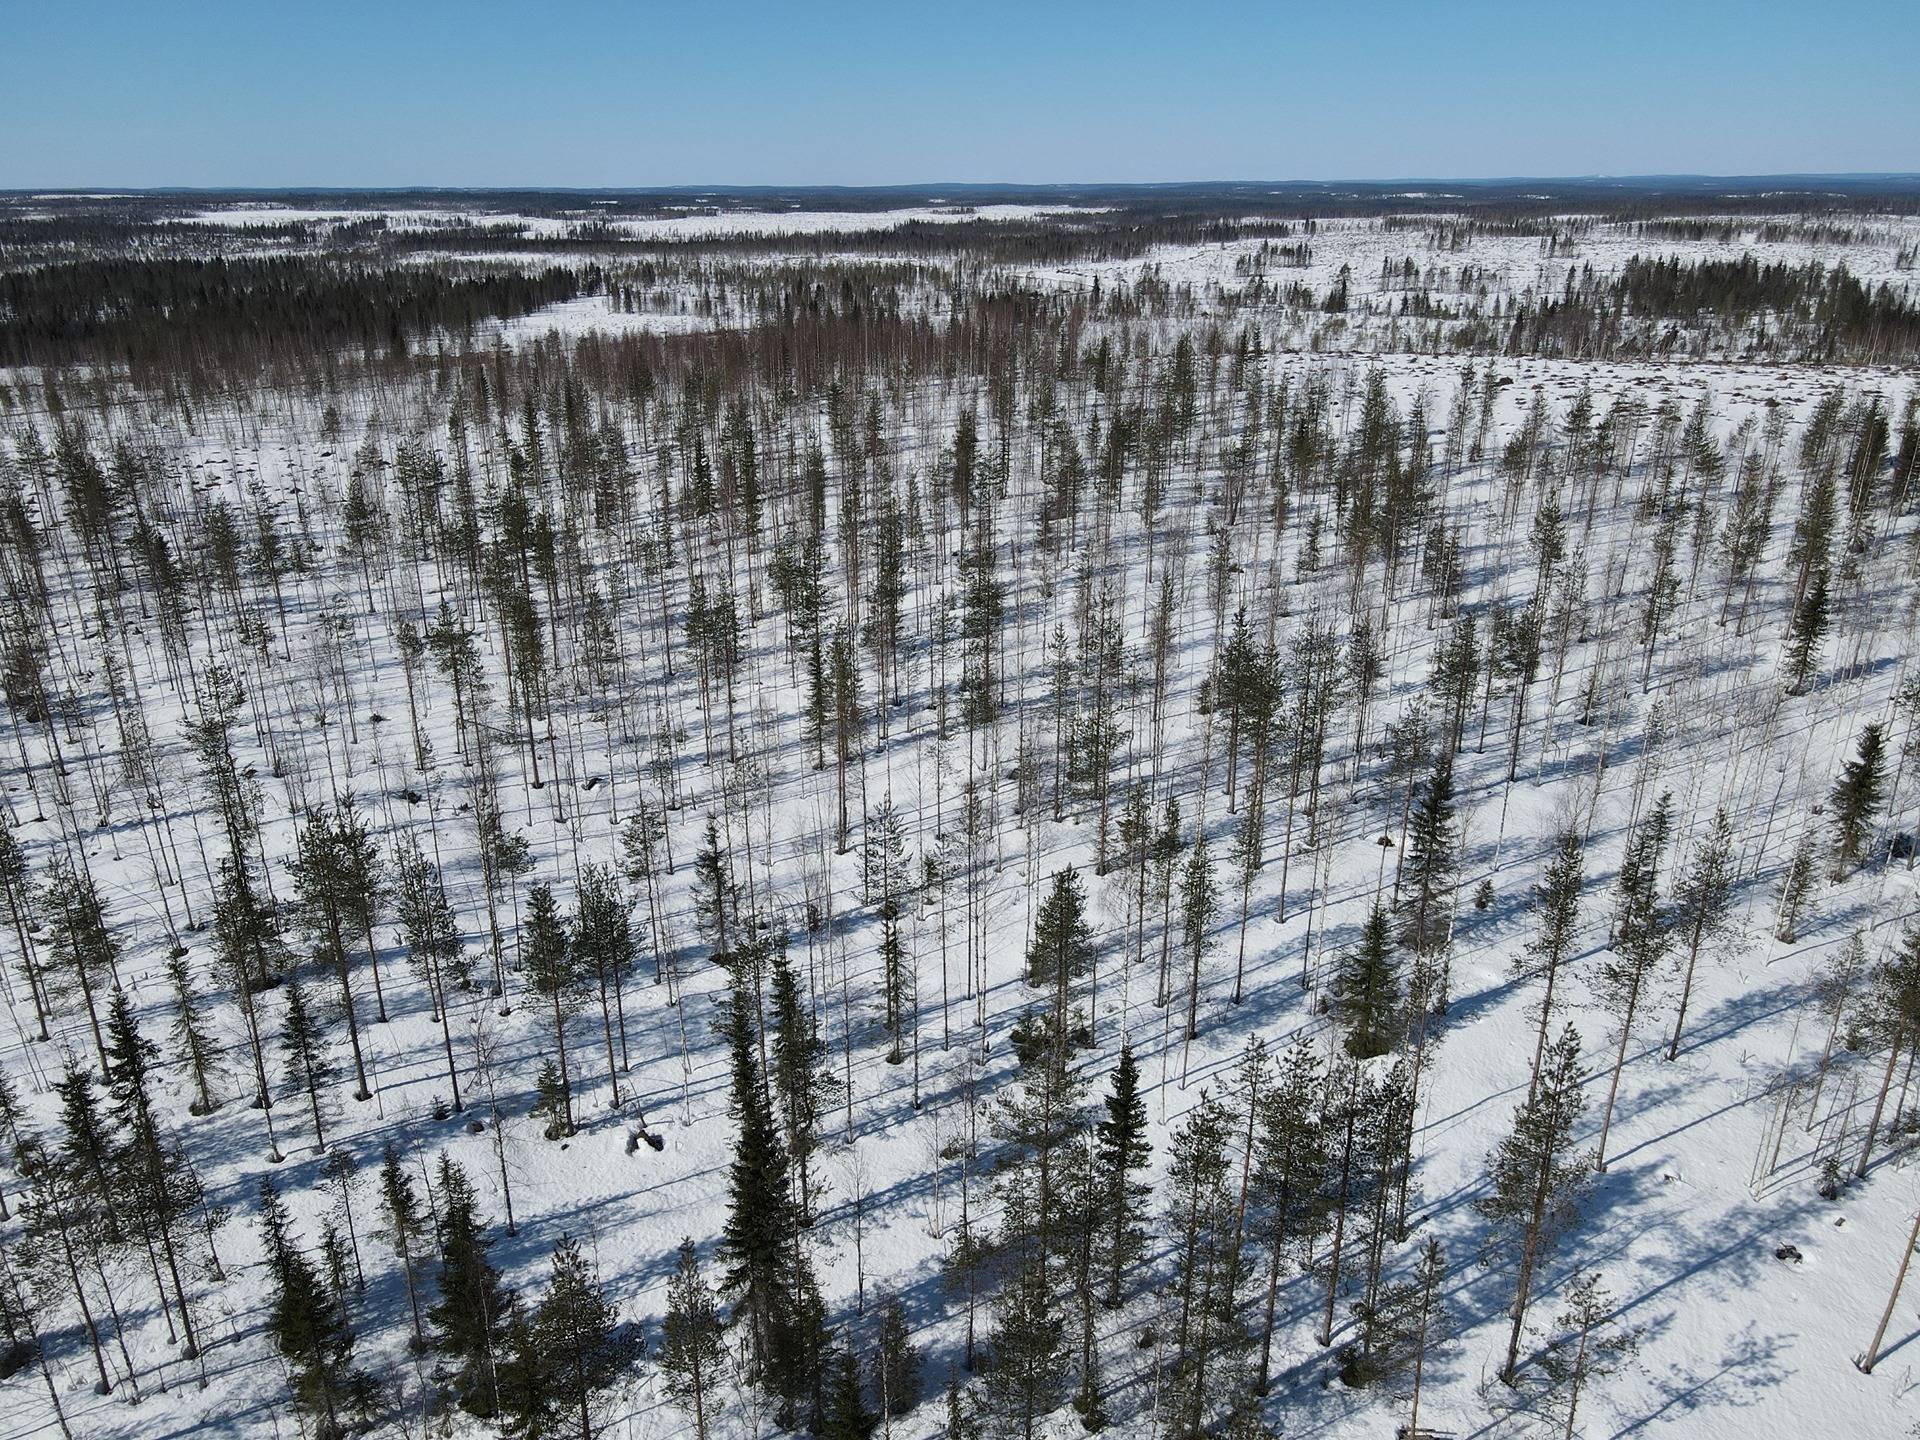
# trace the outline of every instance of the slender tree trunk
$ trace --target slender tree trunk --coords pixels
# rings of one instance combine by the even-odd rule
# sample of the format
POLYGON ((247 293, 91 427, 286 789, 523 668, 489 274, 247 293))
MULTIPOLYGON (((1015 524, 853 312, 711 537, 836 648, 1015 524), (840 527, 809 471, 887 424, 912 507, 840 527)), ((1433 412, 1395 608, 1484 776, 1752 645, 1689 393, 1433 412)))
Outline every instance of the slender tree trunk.
POLYGON ((1890 1046, 1887 1063, 1855 1172, 1857 1179, 1866 1176, 1896 1064, 1901 1048, 1900 1037, 1896 1037, 1890 1046))
POLYGON ((1877 1362, 1879 1351, 1903 1286, 1916 1245, 1920 1243, 1920 1211, 1916 1211, 1913 1223, 1908 1233, 1889 1298, 1865 1355, 1856 1363, 1863 1373, 1870 1373, 1877 1362))

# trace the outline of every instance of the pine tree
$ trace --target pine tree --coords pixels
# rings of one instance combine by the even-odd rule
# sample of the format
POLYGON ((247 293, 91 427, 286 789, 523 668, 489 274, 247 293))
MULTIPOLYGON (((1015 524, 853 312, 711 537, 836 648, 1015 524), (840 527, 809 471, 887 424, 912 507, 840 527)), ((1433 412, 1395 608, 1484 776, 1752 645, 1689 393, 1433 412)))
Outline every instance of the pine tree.
POLYGON ((353 1333, 337 1303, 293 1237, 285 1209, 271 1180, 263 1176, 260 1182, 261 1227, 274 1293, 267 1323, 268 1333, 289 1365, 294 1401, 312 1418, 323 1437, 339 1436, 346 1430, 342 1415, 364 1382, 352 1366, 353 1333))
POLYGON ((26 981, 37 1024, 36 1038, 43 1042, 49 1040, 48 1019, 49 1002, 44 992, 45 979, 25 922, 24 911, 31 895, 26 854, 10 827, 0 823, 0 897, 4 898, 18 949, 21 974, 26 981))
POLYGON ((1139 1091, 1139 1070, 1130 1043, 1124 1043, 1104 1102, 1106 1117, 1096 1125, 1097 1159, 1106 1227, 1100 1246, 1107 1271, 1106 1306, 1116 1308, 1123 1302, 1125 1272, 1140 1259, 1145 1247, 1142 1206, 1152 1188, 1133 1177, 1145 1168, 1151 1151, 1144 1100, 1139 1091))
POLYGON ((1172 939, 1171 913, 1176 874, 1182 849, 1181 815, 1177 801, 1169 797, 1164 808, 1161 825, 1151 845, 1151 868, 1160 910, 1161 952, 1156 1004, 1163 1007, 1170 1003, 1170 959, 1172 939))
POLYGON ((626 980, 634 968, 635 952, 627 902, 610 867, 591 863, 582 867, 571 944, 573 963, 583 986, 590 981, 596 991, 601 1018, 612 1104, 617 1109, 621 1103, 619 1073, 626 1068, 626 1035, 623 998, 626 980), (615 1030, 619 1031, 619 1053, 616 1059, 615 1030))
POLYGON ((902 925, 910 892, 905 833, 889 795, 865 821, 862 854, 863 891, 869 903, 875 906, 881 926, 881 989, 886 1024, 891 1040, 887 1063, 898 1064, 904 1059, 904 1030, 908 1010, 914 998, 902 925))
POLYGON ((518 1363, 540 1377, 533 1389, 539 1402, 531 1414, 512 1415, 521 1430, 535 1434, 570 1434, 578 1440, 595 1440, 594 1405, 597 1395, 615 1383, 631 1366, 637 1350, 593 1269, 570 1234, 562 1233, 553 1251, 549 1283, 529 1325, 519 1331, 524 1348, 518 1363))
POLYGON ((1447 1264, 1444 1251, 1438 1239, 1429 1238, 1422 1250, 1422 1257, 1418 1275, 1419 1292, 1418 1315, 1412 1363, 1412 1379, 1409 1416, 1405 1432, 1410 1437, 1419 1435, 1419 1410, 1427 1358, 1432 1347, 1446 1336, 1445 1299, 1442 1288, 1447 1277, 1447 1264))
POLYGON ((372 1098, 360 1041, 347 933, 353 919, 350 868, 342 846, 338 817, 310 807, 305 813, 297 837, 297 851, 291 868, 309 929, 313 932, 315 961, 332 971, 339 986, 342 1015, 346 1022, 357 1082, 353 1098, 363 1101, 372 1098))
POLYGON ((261 1111, 269 1133, 270 1154, 276 1164, 281 1157, 272 1132, 272 1087, 268 1076, 267 1039, 257 996, 277 980, 276 967, 282 953, 271 919, 252 891, 245 864, 232 856, 221 859, 213 904, 213 921, 219 970, 235 998, 245 1030, 254 1083, 253 1107, 261 1111))
POLYGON ((1696 964, 1703 950, 1710 950, 1726 937, 1734 922, 1733 907, 1734 864, 1732 831, 1724 809, 1717 809, 1705 837, 1697 845, 1688 871, 1675 891, 1673 929, 1685 937, 1687 956, 1672 1038, 1667 1049, 1667 1060, 1675 1059, 1683 1033, 1696 964))
POLYGON ((1600 963, 1597 989, 1603 1002, 1616 1018, 1619 1034, 1598 1145, 1596 1168, 1605 1169, 1605 1152, 1628 1046, 1646 988, 1667 958, 1672 938, 1671 916, 1660 898, 1660 863, 1671 825, 1671 795, 1664 792, 1630 837, 1615 882, 1615 915, 1611 947, 1600 963))
POLYGON ((681 1241, 676 1271, 669 1283, 668 1302, 658 1357, 668 1395, 684 1408, 693 1409, 696 1440, 707 1440, 712 1399, 724 1373, 726 1355, 719 1312, 711 1293, 700 1275, 696 1251, 690 1237, 681 1241))
POLYGON ((374 929, 386 900, 385 876, 379 849, 351 794, 337 798, 333 809, 330 870, 338 889, 343 921, 359 933, 365 945, 375 989, 377 1018, 382 1024, 388 1020, 374 929))
POLYGON ((1172 1386, 1172 1433, 1196 1437, 1209 1431, 1226 1393, 1227 1368, 1244 1339, 1233 1282, 1238 1270, 1235 1188, 1230 1184, 1232 1119, 1220 1102, 1204 1094, 1170 1145, 1167 1222, 1174 1238, 1175 1290, 1178 1306, 1172 1386))
POLYGON ((438 1279, 439 1300, 428 1309, 435 1348, 454 1361, 453 1396, 462 1409, 485 1419, 499 1414, 501 1403, 499 1372, 518 1309, 516 1296, 504 1283, 489 1255, 492 1242, 465 1170, 443 1153, 438 1163, 441 1267, 438 1279))
POLYGON ((1055 1410, 1065 1397, 1069 1360, 1064 1322, 1052 1299, 1052 1287, 1044 1262, 1037 1256, 1022 1262, 1001 1288, 987 1342, 993 1359, 984 1381, 987 1407, 1003 1434, 1033 1440, 1041 1418, 1055 1410))
POLYGON ((53 974, 63 978, 80 990, 102 1072, 106 1068, 105 1045, 97 1001, 98 990, 116 983, 119 948, 110 931, 103 906, 90 873, 74 870, 65 860, 58 860, 42 897, 41 911, 52 933, 53 974))
POLYGON ((1842 772, 1832 792, 1834 843, 1834 876, 1836 880, 1861 861, 1877 815, 1885 797, 1886 775, 1885 754, 1885 723, 1872 721, 1861 730, 1856 757, 1843 763, 1842 772))
POLYGON ((1202 961, 1210 943, 1210 932, 1218 910, 1218 893, 1204 835, 1198 835, 1190 852, 1182 873, 1181 896, 1182 942, 1188 958, 1189 977, 1185 1039, 1189 1042, 1198 1036, 1198 1015, 1202 961))
POLYGON ((1600 1273, 1592 1272, 1578 1277, 1568 1289, 1564 1311, 1555 1319, 1556 1332, 1541 1353, 1538 1364, 1546 1389, 1547 1410, 1564 1415, 1564 1436, 1575 1435, 1581 1400, 1591 1383, 1611 1377, 1630 1363, 1638 1347, 1641 1330, 1619 1324, 1614 1299, 1601 1283, 1600 1273))
POLYGON ((1034 934, 1027 947, 1027 982, 1038 988, 1051 988, 1058 995, 1073 981, 1087 977, 1094 962, 1094 940, 1086 918, 1084 893, 1076 870, 1071 867, 1054 872, 1049 892, 1036 913, 1034 934))
POLYGON ((1500 1140, 1488 1158, 1488 1193, 1475 1203, 1490 1227, 1481 1250, 1481 1263, 1510 1262, 1515 1271, 1509 1342, 1500 1376, 1504 1383, 1514 1385, 1519 1369, 1519 1346, 1538 1273, 1568 1228, 1578 1219, 1580 1203, 1592 1184, 1595 1157, 1575 1150, 1573 1132, 1585 1103, 1581 1090, 1579 1036, 1570 1025, 1551 1046, 1531 1096, 1515 1108, 1512 1132, 1500 1140))
POLYGON ((1376 898, 1358 943, 1343 953, 1331 985, 1331 1002, 1335 1014, 1347 1028, 1346 1045, 1349 1055, 1363 1059, 1385 1054, 1398 1041, 1401 984, 1384 905, 1376 898))
POLYGON ((1885 1047, 1887 1056, 1854 1175, 1863 1178, 1867 1173, 1900 1055, 1920 1051, 1920 925, 1910 925, 1875 975, 1860 1017, 1860 1028, 1871 1043, 1885 1047))
POLYGON ((1342 1382, 1352 1388, 1362 1388, 1398 1378, 1414 1365, 1423 1317, 1425 1291, 1417 1276, 1396 1282, 1382 1282, 1354 1305, 1355 1341, 1342 1351, 1338 1370, 1342 1382))
POLYGON ((454 1113, 462 1112, 459 1075, 453 1052, 450 986, 471 989, 471 969, 465 958, 458 926, 438 867, 424 855, 417 841, 409 839, 394 852, 392 895, 395 917, 402 931, 410 959, 427 986, 433 1016, 440 1025, 454 1113))
POLYGON ((1291 1048, 1282 1063, 1278 1082, 1265 1090, 1260 1098, 1254 1180, 1266 1226, 1260 1238, 1268 1256, 1260 1352, 1254 1390, 1264 1396, 1268 1386, 1279 1283, 1290 1255, 1308 1255, 1329 1222, 1331 1157, 1325 1119, 1329 1107, 1325 1079, 1310 1046, 1302 1041, 1291 1048))
POLYGON ((1799 921, 1807 902, 1814 890, 1816 879, 1816 843, 1814 831, 1810 828, 1800 836, 1779 881, 1776 893, 1776 913, 1775 938, 1782 943, 1791 944, 1796 940, 1799 921))
POLYGON ((983 1430, 977 1400, 961 1387, 956 1373, 950 1366, 945 1394, 946 1426, 946 1440, 982 1440, 983 1430))
POLYGON ((1530 1086, 1537 1082, 1551 1022, 1564 1000, 1560 989, 1561 971, 1574 956, 1579 927, 1583 864, 1580 832, 1571 827, 1561 831, 1533 903, 1539 928, 1512 965, 1517 974, 1542 980, 1542 993, 1535 1007, 1537 1015, 1536 1044, 1532 1059, 1530 1086))
POLYGON ((849 828, 848 786, 849 769, 860 750, 864 715, 860 692, 860 672, 853 639, 844 626, 836 624, 830 635, 827 649, 828 678, 836 762, 837 792, 837 852, 844 853, 847 847, 849 828))
POLYGON ((1109 1420, 1104 1400, 1097 1320, 1100 1273, 1099 1250, 1107 1232, 1106 1192, 1093 1136, 1081 1134, 1062 1152, 1056 1245, 1061 1258, 1059 1267, 1072 1298, 1078 1324, 1077 1385, 1072 1403, 1086 1431, 1095 1432, 1104 1429, 1109 1420))
POLYGON ((355 1216, 352 1200, 357 1165, 351 1153, 342 1146, 327 1152, 323 1165, 323 1175, 335 1188, 335 1199, 340 1217, 344 1220, 355 1271, 355 1285, 358 1290, 365 1291, 365 1277, 360 1257, 355 1216))

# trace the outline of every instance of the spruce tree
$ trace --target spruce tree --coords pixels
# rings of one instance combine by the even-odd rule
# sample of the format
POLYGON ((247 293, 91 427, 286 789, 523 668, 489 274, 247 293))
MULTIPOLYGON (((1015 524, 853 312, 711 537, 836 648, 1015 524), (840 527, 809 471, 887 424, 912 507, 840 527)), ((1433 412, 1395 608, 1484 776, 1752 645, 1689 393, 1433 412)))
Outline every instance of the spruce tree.
POLYGON ((1401 904, 1404 941, 1415 950, 1426 954, 1438 948, 1450 932, 1451 918, 1448 897, 1454 872, 1457 841, 1453 809, 1454 787, 1451 750, 1443 750, 1421 790, 1410 819, 1402 869, 1409 890, 1401 904))
POLYGON ((1369 1058, 1386 1053, 1398 1040, 1401 984, 1385 906, 1376 898, 1357 944, 1343 953, 1331 985, 1331 1003, 1336 1016, 1346 1027, 1346 1049, 1355 1058, 1369 1058))
POLYGON ((1834 838, 1834 877, 1837 881, 1862 860, 1885 795, 1886 778, 1885 723, 1870 722, 1861 731, 1855 758, 1845 761, 1830 797, 1834 838))
POLYGON ((774 1095, 788 1152, 796 1175, 800 1224, 811 1224, 813 1199, 812 1159, 820 1144, 819 1128, 822 1116, 828 1112, 841 1081, 827 1064, 827 1048, 810 1009, 801 996, 797 979, 783 948, 775 952, 772 965, 773 1035, 770 1058, 774 1095))
POLYGON ((207 1028, 186 955, 177 954, 168 957, 166 968, 173 999, 174 1013, 171 1035, 194 1083, 195 1099, 189 1106, 189 1113, 198 1116, 209 1114, 219 1105, 210 1082, 224 1069, 220 1048, 207 1028))
POLYGON ((721 1246, 727 1262, 722 1291, 734 1298, 733 1322, 746 1328, 752 1373, 790 1408, 815 1398, 823 1338, 817 1331, 817 1296, 812 1274, 799 1240, 800 1223, 791 1188, 789 1158, 775 1122, 758 1060, 752 997, 736 985, 726 1013, 725 1032, 730 1053, 732 1076, 731 1102, 736 1126, 735 1152, 729 1170, 729 1211, 721 1246))
POLYGON ((153 1072, 160 1056, 157 1048, 140 1033, 126 992, 116 987, 109 1010, 107 1084, 112 1114, 124 1139, 117 1162, 125 1181, 123 1195, 131 1212, 127 1221, 144 1232, 150 1246, 157 1237, 180 1314, 188 1359, 199 1355, 199 1346, 177 1252, 175 1230, 201 1202, 200 1188, 183 1152, 164 1137, 153 1104, 153 1072))
POLYGON ((354 1336, 344 1314, 293 1236, 285 1208, 271 1180, 263 1176, 260 1182, 260 1226, 274 1292, 266 1330, 289 1366, 294 1402, 310 1416, 323 1438, 345 1434, 345 1412, 364 1382, 352 1366, 354 1336))
POLYGON ((491 1242, 472 1187, 463 1169, 443 1152, 438 1162, 441 1267, 437 1282, 439 1299, 427 1309, 435 1348, 455 1363, 451 1384, 454 1400, 467 1412, 487 1419, 501 1412, 499 1373, 518 1308, 516 1295, 504 1283, 490 1256, 491 1242))
POLYGON ((280 1038, 282 1056, 287 1078, 306 1093, 315 1134, 316 1149, 326 1150, 323 1091, 333 1080, 332 1064, 326 1053, 325 1040, 317 1018, 309 1007, 306 994, 297 976, 290 976, 286 985, 286 1010, 280 1038))
POLYGON ((381 1211, 385 1223, 384 1237, 400 1262, 409 1304, 412 1328, 411 1347, 416 1351, 424 1350, 426 1345, 419 1294, 415 1276, 415 1264, 421 1228, 420 1202, 410 1176, 401 1163, 398 1148, 391 1140, 384 1147, 379 1183, 381 1211))
POLYGON ((918 1403, 921 1391, 921 1357, 913 1342, 904 1306, 896 1295, 889 1295, 882 1307, 879 1333, 871 1364, 871 1388, 879 1400, 884 1416, 899 1417, 909 1413, 918 1403))
POLYGON ((1815 571, 1811 585, 1792 614, 1781 662, 1788 678, 1790 694, 1803 694, 1819 663, 1820 651, 1829 626, 1831 604, 1827 566, 1822 562, 1815 571))
POLYGON ((739 903, 739 895, 728 856, 720 842, 716 818, 708 815, 702 841, 693 861, 694 911, 698 930, 709 946, 712 960, 722 966, 729 966, 739 903))
POLYGON ((553 1118, 563 1134, 571 1135, 575 1129, 572 1101, 572 1084, 566 1045, 566 1021, 581 997, 582 978, 572 946, 572 939, 548 885, 541 883, 532 887, 520 960, 530 988, 548 1003, 556 1050, 553 1059, 557 1076, 560 1113, 553 1118))
POLYGON ((842 1346, 831 1349, 828 1365, 830 1376, 827 1386, 823 1420, 815 1432, 819 1440, 868 1440, 877 1424, 877 1418, 867 1409, 861 1383, 859 1366, 851 1350, 842 1346))
MULTIPOLYGON (((119 1164, 117 1139, 99 1105, 93 1072, 69 1055, 64 1072, 52 1087, 59 1100, 60 1144, 41 1172, 60 1211, 60 1242, 68 1251, 68 1266, 73 1267, 71 1244, 76 1240, 98 1278, 116 1343, 136 1398, 140 1398, 138 1376, 128 1349, 117 1290, 105 1265, 108 1255, 136 1239, 128 1211, 125 1174, 119 1164)), ((76 1296, 80 1290, 77 1274, 73 1277, 76 1296)))
POLYGON ((1097 1157, 1105 1228, 1100 1247, 1107 1274, 1105 1304, 1116 1309, 1124 1300, 1124 1277, 1145 1251, 1142 1205, 1152 1188, 1134 1177, 1145 1168, 1152 1149, 1147 1137, 1147 1114, 1139 1086, 1139 1070, 1130 1043, 1124 1043, 1104 1101, 1105 1117, 1096 1125, 1097 1157))

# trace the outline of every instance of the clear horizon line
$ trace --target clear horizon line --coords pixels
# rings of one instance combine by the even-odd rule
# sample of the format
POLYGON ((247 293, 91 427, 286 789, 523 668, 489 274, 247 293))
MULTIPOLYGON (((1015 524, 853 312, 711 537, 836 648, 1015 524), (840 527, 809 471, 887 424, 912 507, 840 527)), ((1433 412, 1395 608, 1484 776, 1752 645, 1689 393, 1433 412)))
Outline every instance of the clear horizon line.
POLYGON ((1453 185, 1476 187, 1527 184, 1651 184, 1676 182, 1754 184, 1764 182, 1920 182, 1920 171, 1794 170, 1729 173, 1702 171, 1597 172, 1557 174, 1449 175, 1268 179, 1059 180, 955 180, 840 182, 804 181, 711 181, 590 185, 523 182, 471 183, 420 182, 397 184, 310 183, 160 185, 54 184, 0 186, 0 195, 60 194, 79 197, 132 195, 353 193, 362 194, 458 193, 560 193, 603 194, 812 191, 866 192, 958 190, 1133 190, 1281 188, 1324 188, 1344 186, 1453 185))

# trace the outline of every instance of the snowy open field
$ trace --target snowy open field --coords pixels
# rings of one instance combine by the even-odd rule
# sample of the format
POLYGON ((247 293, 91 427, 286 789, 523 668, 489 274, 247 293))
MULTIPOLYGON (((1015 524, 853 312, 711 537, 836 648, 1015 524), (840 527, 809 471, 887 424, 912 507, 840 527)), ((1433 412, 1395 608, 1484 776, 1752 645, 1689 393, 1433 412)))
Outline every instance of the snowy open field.
MULTIPOLYGON (((88 1005, 119 984, 159 1052, 155 1105, 205 1199, 173 1220, 182 1280, 96 1215, 74 1219, 74 1264, 13 1144, 0 1145, 1 1248, 46 1356, 0 1382, 5 1435, 75 1437, 303 1434, 272 1339, 257 1186, 270 1174, 306 1247, 348 1222, 325 1152, 353 1157, 354 1270, 342 1298, 377 1433, 483 1435, 497 1428, 437 1402, 445 1358, 412 1350, 407 1271, 380 1232, 377 1174, 390 1144, 428 1206, 443 1153, 472 1177, 506 1283, 536 1299, 558 1237, 573 1234, 649 1350, 598 1401, 609 1436, 691 1434, 656 1357, 681 1238, 719 1283, 738 1125, 711 915, 695 864, 711 821, 736 891, 722 911, 782 937, 834 1082, 811 1161, 815 1220, 797 1233, 833 1329, 856 1355, 875 1350, 883 1296, 900 1299, 922 1359, 923 1399, 887 1425, 902 1440, 948 1434, 948 1374, 986 1396, 1005 1257, 982 1262, 976 1316, 953 1261, 963 1235, 1015 1228, 1005 1195, 1029 1157, 994 1128, 1020 1083, 1014 1023, 1055 997, 1026 980, 1026 951, 1054 875, 1078 870, 1098 959, 1071 987, 1088 1032, 1068 1062, 1094 1119, 1124 1043, 1139 1060, 1151 1148, 1145 1244, 1116 1307, 1087 1306, 1113 1434, 1183 1434, 1178 1316, 1190 1287, 1170 1158, 1206 1096, 1236 1116, 1219 1227, 1238 1241, 1207 1425, 1247 1383, 1267 1303, 1263 1200, 1242 1140, 1248 1043, 1343 1065, 1353 1022, 1337 980, 1376 901, 1406 900, 1407 813, 1445 751, 1442 652, 1472 616, 1437 938, 1395 945, 1394 1044, 1353 1073, 1378 1084, 1401 1055, 1416 1071, 1405 1173, 1345 1185, 1340 1235, 1282 1247, 1265 1421, 1287 1436, 1385 1437, 1408 1419, 1410 1374, 1352 1387, 1337 1375, 1372 1279, 1407 1280, 1431 1238, 1448 1257, 1420 1374, 1422 1431, 1493 1437, 1561 1423, 1539 1382, 1504 1386, 1512 1248, 1485 1255, 1489 1158, 1530 1093, 1540 979, 1519 973, 1557 833, 1581 835, 1585 886, 1554 1013, 1583 1037, 1577 1149, 1593 1150, 1621 1055, 1604 1168, 1539 1266, 1523 1356, 1538 1354, 1579 1277, 1599 1270, 1639 1354, 1581 1392, 1577 1430, 1599 1437, 1901 1436, 1920 1422, 1920 1282, 1897 1302, 1872 1374, 1859 1370, 1920 1205, 1914 1017, 1888 1021, 1877 976, 1916 917, 1916 383, 1910 362, 1816 365, 1715 347, 1669 361, 1458 355, 1394 312, 1402 259, 1488 297, 1553 296, 1581 266, 1614 275, 1633 254, 1833 264, 1910 294, 1914 219, 1858 215, 1858 244, 1789 239, 1659 241, 1598 220, 1571 247, 1483 233, 1446 252, 1372 219, 1113 259, 960 261, 924 350, 846 343, 804 381, 723 349, 782 326, 744 297, 766 254, 633 310, 596 291, 482 323, 468 352, 286 384, 155 389, 14 369, 0 414, 7 520, 5 819, 24 856, 1 937, 10 1012, 0 1049, 27 1130, 60 1145, 62 1068, 99 1068, 88 1005), (621 881, 638 951, 613 1015, 587 984, 563 1024, 576 1132, 549 1140, 531 1111, 556 1027, 524 968, 531 886, 574 913, 586 866, 623 866, 622 826, 658 815, 658 872, 621 881), (350 794, 376 843, 387 892, 345 944, 354 1036, 293 874, 303 813, 350 794), (285 981, 244 1000, 212 915, 233 836, 315 1006, 332 1075, 310 1090, 285 1056, 285 981), (1673 798, 1656 895, 1675 937, 1624 1027, 1602 983, 1622 855, 1663 791, 1673 798), (396 849, 413 843, 438 866, 473 983, 438 1000, 392 900, 396 849), (904 1009, 889 1027, 880 920, 861 852, 888 802, 904 835, 904 1009), (1221 700, 1220 668, 1238 612, 1272 655, 1277 718, 1262 759, 1221 700), (1671 1060, 1686 951, 1684 885, 1722 810, 1731 829, 1729 917, 1701 949, 1671 1060), (1859 856, 1835 860, 1833 787, 1873 722, 1886 725, 1885 779, 1859 856), (43 888, 59 868, 92 877, 116 958, 71 966, 43 888), (1266 243, 1309 245, 1309 262, 1262 273, 1322 295, 1350 273, 1348 313, 1239 301, 1266 243), (1129 788, 1180 815, 1167 889, 1119 838, 1129 788), (188 729, 209 713, 225 667, 239 831, 188 729), (176 956, 217 1057, 206 1114, 179 1038, 176 956), (966 352, 953 337, 1003 282, 1041 306, 966 352), (1787 648, 1816 571, 1831 611, 1797 682, 1787 648), (1197 929, 1183 921, 1202 837, 1218 902, 1197 929), (1791 926, 1781 883, 1805 844, 1818 872, 1791 926), (1495 618, 1538 622, 1532 666, 1517 663, 1495 618), (1416 713, 1438 729, 1416 761, 1388 753, 1416 713), (471 637, 458 689, 427 631, 471 637), (1825 980, 1857 935, 1865 961, 1843 993, 1825 980), (1363 684, 1347 659, 1363 624, 1379 659, 1363 684), (1445 976, 1444 1004, 1403 999, 1416 974, 1445 976), (183 1290, 202 1342, 195 1360, 174 1335, 183 1290), (29 966, 44 972, 50 1039, 39 1040, 29 966), (586 336, 633 345, 613 359, 565 349, 586 336), (1095 282, 1140 312, 1083 308, 1095 282)), ((883 230, 912 220, 1040 218, 1036 206, 719 215, 611 222, 634 240, 883 230)), ((718 1436, 777 1432, 738 1328, 704 1416, 718 1436)), ((1057 1278, 1070 1362, 1035 1434, 1078 1434, 1082 1307, 1057 1278)), ((218 225, 360 218, 360 212, 221 207, 218 225)), ((564 239, 572 222, 476 213, 462 220, 564 239)), ((425 1304, 437 1273, 429 1236, 412 1262, 425 1304)), ((388 224, 432 229, 444 212, 405 210, 388 224)))

